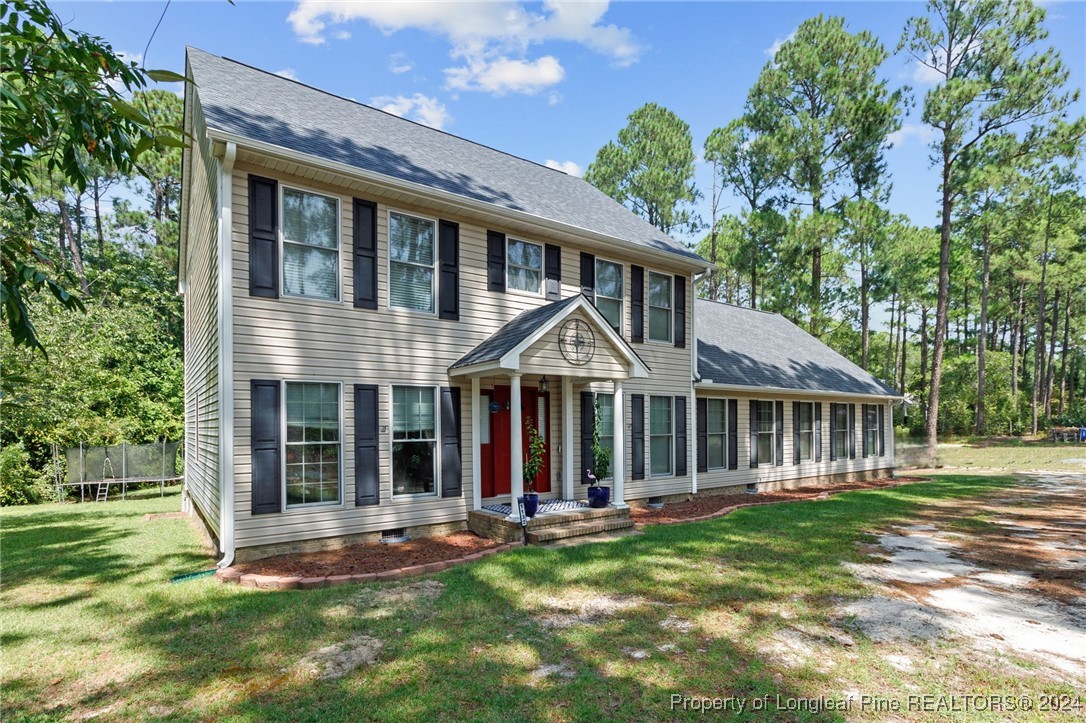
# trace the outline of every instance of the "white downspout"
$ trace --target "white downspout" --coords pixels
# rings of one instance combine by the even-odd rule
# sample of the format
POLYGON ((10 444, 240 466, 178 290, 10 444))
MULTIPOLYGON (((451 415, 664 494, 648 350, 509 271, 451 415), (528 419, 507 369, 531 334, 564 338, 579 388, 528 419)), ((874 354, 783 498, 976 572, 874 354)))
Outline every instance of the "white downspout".
POLYGON ((237 150, 235 142, 228 142, 220 165, 219 190, 220 209, 218 241, 219 261, 218 265, 219 399, 219 467, 221 496, 220 503, 220 544, 224 555, 217 565, 224 569, 232 564, 236 550, 235 527, 234 450, 233 318, 232 229, 232 175, 237 150))
POLYGON ((698 462, 697 455, 698 451, 697 404, 695 382, 699 377, 697 355, 697 334, 696 315, 697 283, 711 272, 707 270, 693 277, 690 288, 691 310, 690 314, 691 324, 690 342, 692 371, 690 387, 690 402, 688 406, 688 413, 690 417, 689 427, 692 431, 689 441, 692 451, 690 468, 691 472, 691 494, 696 495, 698 491, 698 462))

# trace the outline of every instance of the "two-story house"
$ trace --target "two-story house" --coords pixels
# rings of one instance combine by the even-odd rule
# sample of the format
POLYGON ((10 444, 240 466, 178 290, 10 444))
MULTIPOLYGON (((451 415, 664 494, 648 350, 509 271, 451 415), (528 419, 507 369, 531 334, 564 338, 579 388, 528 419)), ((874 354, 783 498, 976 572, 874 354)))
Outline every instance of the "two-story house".
POLYGON ((185 128, 193 140, 184 154, 179 283, 185 299, 186 498, 220 545, 224 562, 394 534, 432 534, 466 527, 471 514, 516 499, 530 484, 543 499, 584 500, 597 410, 613 459, 609 484, 615 510, 634 500, 686 496, 701 490, 795 483, 834 475, 876 474, 894 464, 889 403, 897 394, 778 316, 694 300, 695 281, 709 268, 705 261, 585 182, 575 177, 228 59, 188 49, 185 128), (523 479, 523 458, 533 429, 546 441, 545 465, 533 481, 523 479), (709 323, 702 339, 698 315, 709 323))

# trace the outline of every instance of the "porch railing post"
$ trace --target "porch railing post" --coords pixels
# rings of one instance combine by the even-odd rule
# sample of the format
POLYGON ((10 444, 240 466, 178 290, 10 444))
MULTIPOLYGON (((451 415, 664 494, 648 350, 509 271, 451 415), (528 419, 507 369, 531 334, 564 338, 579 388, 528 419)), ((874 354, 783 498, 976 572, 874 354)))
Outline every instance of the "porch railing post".
POLYGON ((573 421, 573 391, 572 378, 566 375, 561 378, 562 410, 562 492, 563 498, 569 500, 574 499, 574 464, 573 460, 574 448, 573 421))
POLYGON ((509 519, 519 519, 517 507, 518 498, 523 496, 523 459, 521 393, 521 374, 513 373, 510 379, 511 383, 510 402, 511 456, 510 460, 511 502, 512 511, 509 519))
POLYGON ((625 450, 625 411, 623 386, 621 380, 615 380, 613 384, 613 446, 614 450, 613 455, 612 473, 613 485, 613 507, 626 508, 624 496, 625 450))

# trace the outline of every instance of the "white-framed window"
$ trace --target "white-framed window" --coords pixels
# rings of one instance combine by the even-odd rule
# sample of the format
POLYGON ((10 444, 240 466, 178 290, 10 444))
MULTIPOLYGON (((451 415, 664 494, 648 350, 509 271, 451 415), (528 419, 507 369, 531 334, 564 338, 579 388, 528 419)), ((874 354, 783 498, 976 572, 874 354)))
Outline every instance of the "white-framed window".
POLYGON ((706 430, 707 434, 707 465, 709 469, 721 469, 727 467, 727 400, 721 399, 707 399, 707 408, 706 430))
POLYGON ((863 406, 864 414, 864 420, 863 433, 868 456, 878 456, 879 452, 878 445, 878 406, 871 404, 863 406))
POLYGON ((337 382, 301 382, 285 381, 285 413, 284 488, 287 508, 340 504, 342 497, 342 422, 340 412, 340 399, 341 385, 337 382))
POLYGON ((437 494, 436 480, 438 476, 437 430, 437 388, 429 386, 403 386, 393 385, 392 390, 392 496, 417 496, 437 494))
POLYGON ((672 310, 672 276, 650 271, 648 275, 649 339, 654 341, 671 342, 672 326, 671 314, 672 310))
POLYGON ((281 185, 281 260, 282 286, 284 295, 338 301, 340 277, 339 270, 340 242, 339 238, 340 214, 338 198, 297 188, 281 185))
POLYGON ((849 446, 848 442, 849 436, 848 404, 839 403, 832 405, 832 413, 834 416, 834 456, 838 459, 847 458, 849 455, 849 446))
POLYGON ((597 393, 595 397, 600 419, 600 446, 611 451, 609 472, 605 479, 612 479, 614 472, 614 395, 610 393, 597 393))
POLYGON ((650 474, 654 476, 672 475, 673 463, 673 431, 672 396, 650 396, 650 474))
POLYGON ((616 331, 622 334, 623 306, 623 265, 618 263, 596 259, 595 264, 595 287, 596 307, 616 331))
POLYGON ((543 261, 543 245, 509 237, 507 241, 507 288, 538 295, 542 293, 543 261))
POLYGON ((771 401, 756 401, 756 422, 758 465, 775 464, 775 404, 771 401))
POLYGON ((799 457, 801 461, 814 459, 815 454, 814 437, 814 404, 810 402, 802 402, 797 405, 798 417, 794 422, 797 426, 799 445, 799 457))
POLYGON ((435 313, 437 251, 436 246, 436 222, 432 219, 423 218, 396 211, 389 211, 389 307, 431 313, 435 313))

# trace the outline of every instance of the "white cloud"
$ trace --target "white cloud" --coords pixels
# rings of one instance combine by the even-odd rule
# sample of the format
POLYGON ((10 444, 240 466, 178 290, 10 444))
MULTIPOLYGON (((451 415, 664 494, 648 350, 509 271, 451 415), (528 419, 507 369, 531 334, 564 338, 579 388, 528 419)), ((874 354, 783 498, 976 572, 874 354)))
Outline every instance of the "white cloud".
POLYGON ((408 72, 414 68, 414 64, 403 51, 399 51, 392 54, 389 58, 389 68, 392 73, 396 74, 400 74, 408 72))
POLYGON ((339 30, 332 35, 338 40, 347 40, 351 38, 351 32, 344 30, 339 30))
POLYGON ((553 106, 559 104, 562 100, 562 95, 556 91, 552 91, 548 94, 547 99, 548 105, 553 106))
POLYGON ((372 98, 370 103, 379 109, 397 116, 410 119, 439 130, 452 121, 452 118, 443 104, 435 98, 424 95, 419 92, 411 96, 381 96, 372 98))
POLYGON ((912 73, 912 81, 921 85, 936 85, 943 79, 943 75, 939 71, 932 67, 919 61, 914 61, 912 73))
POLYGON ((297 81, 298 77, 294 69, 289 67, 274 72, 274 74, 288 79, 297 81))
POLYGON ((644 50, 628 29, 605 23, 603 18, 609 7, 609 0, 544 0, 541 7, 513 0, 495 0, 491 2, 341 2, 337 0, 299 0, 287 20, 301 41, 316 44, 324 43, 331 26, 362 20, 390 35, 400 30, 415 29, 445 37, 451 43, 450 55, 464 64, 446 70, 449 87, 499 93, 508 92, 536 92, 547 85, 559 82, 564 74, 558 61, 552 54, 532 60, 529 56, 531 46, 553 41, 578 43, 610 58, 613 64, 622 67, 635 63, 644 50), (505 76, 519 76, 506 81, 505 76))
POLYGON ((470 58, 465 66, 445 69, 447 87, 457 90, 471 90, 488 92, 499 96, 512 92, 526 94, 532 94, 560 82, 566 73, 555 57, 547 55, 534 61, 518 60, 502 57, 491 60, 480 58, 470 58))
POLYGON ((777 52, 780 50, 784 43, 792 41, 796 37, 797 30, 794 30, 783 38, 776 38, 770 47, 763 50, 763 53, 770 58, 774 58, 777 52))
POLYGON ((900 147, 911 138, 915 138, 922 143, 930 143, 936 136, 936 130, 927 124, 916 124, 904 123, 900 129, 888 135, 887 140, 893 147, 900 147))
POLYGON ((560 171, 572 176, 580 177, 583 173, 583 168, 573 161, 559 161, 548 159, 544 165, 549 168, 560 171))

